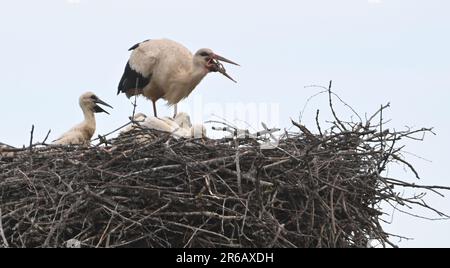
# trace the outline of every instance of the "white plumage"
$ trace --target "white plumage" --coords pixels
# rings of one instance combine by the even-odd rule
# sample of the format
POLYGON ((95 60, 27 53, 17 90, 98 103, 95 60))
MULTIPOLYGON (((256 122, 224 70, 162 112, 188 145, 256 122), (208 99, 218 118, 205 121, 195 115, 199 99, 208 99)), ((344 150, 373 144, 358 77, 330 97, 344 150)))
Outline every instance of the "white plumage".
POLYGON ((0 149, 14 149, 14 147, 3 143, 1 141, 0 143, 0 149))
POLYGON ((9 158, 14 157, 15 154, 13 150, 17 148, 14 148, 14 147, 0 142, 0 159, 1 157, 5 157, 9 158))
POLYGON ((182 128, 188 129, 192 127, 192 125, 190 117, 187 113, 182 112, 182 113, 177 114, 173 120, 174 121, 182 128))
MULTIPOLYGON (((136 128, 136 124, 137 125, 142 128, 152 129, 164 132, 171 133, 173 137, 178 138, 202 138, 206 137, 206 128, 201 124, 192 125, 189 115, 185 113, 179 113, 174 119, 167 117, 159 118, 152 116, 148 117, 141 113, 139 113, 134 116, 135 125, 129 127, 122 131, 122 134, 126 133, 136 128)), ((141 136, 140 138, 145 138, 141 136)))
POLYGON ((155 104, 158 99, 166 99, 169 105, 175 105, 180 101, 188 96, 193 90, 209 72, 220 72, 234 81, 225 71, 225 70, 217 61, 222 61, 237 65, 239 65, 223 57, 216 54, 211 49, 201 49, 194 55, 186 48, 182 45, 174 41, 166 39, 161 39, 157 40, 148 40, 138 44, 129 49, 133 51, 127 64, 123 75, 118 87, 118 95, 122 92, 129 97, 136 95, 143 95, 153 102, 153 108, 155 117, 157 117, 156 106, 155 104))
POLYGON ((96 130, 96 126, 95 113, 104 112, 110 114, 98 105, 99 104, 105 105, 112 108, 110 105, 104 102, 98 98, 95 94, 91 92, 87 92, 79 98, 79 104, 83 112, 84 116, 84 121, 70 129, 69 131, 65 133, 58 139, 53 142, 53 144, 58 145, 90 145, 90 141, 96 130))

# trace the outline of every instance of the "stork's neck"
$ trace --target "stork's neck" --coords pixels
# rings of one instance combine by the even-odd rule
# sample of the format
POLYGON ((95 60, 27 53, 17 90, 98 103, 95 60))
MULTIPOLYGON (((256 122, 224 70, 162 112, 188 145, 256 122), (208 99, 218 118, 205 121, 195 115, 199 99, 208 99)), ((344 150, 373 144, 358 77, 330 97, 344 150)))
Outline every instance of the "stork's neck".
POLYGON ((178 73, 169 85, 169 89, 165 93, 164 97, 168 102, 170 104, 175 104, 188 96, 193 90, 202 80, 208 73, 208 70, 203 66, 199 64, 194 61, 189 67, 181 68, 178 73))
POLYGON ((92 110, 85 107, 82 107, 83 112, 84 116, 84 122, 83 122, 87 127, 95 129, 96 128, 96 124, 95 115, 93 111, 92 110))
POLYGON ((200 64, 194 60, 190 72, 187 73, 186 77, 186 81, 189 81, 190 87, 192 89, 196 87, 209 72, 205 67, 203 64, 200 64))

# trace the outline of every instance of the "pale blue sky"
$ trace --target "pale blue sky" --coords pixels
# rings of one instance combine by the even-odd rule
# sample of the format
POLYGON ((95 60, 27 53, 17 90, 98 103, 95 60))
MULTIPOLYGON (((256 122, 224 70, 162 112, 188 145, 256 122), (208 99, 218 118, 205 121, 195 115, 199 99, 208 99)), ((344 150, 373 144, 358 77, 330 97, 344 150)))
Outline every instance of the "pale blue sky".
MULTIPOLYGON (((241 68, 229 67, 229 73, 240 82, 236 85, 216 74, 209 75, 183 104, 184 109, 196 109, 212 103, 229 107, 236 103, 279 104, 279 127, 289 127, 289 117, 297 118, 307 98, 318 91, 304 86, 315 84, 326 85, 330 79, 334 80, 336 92, 362 114, 376 110, 380 104, 391 102, 393 107, 386 116, 393 119, 390 127, 401 128, 406 125, 418 127, 434 126, 438 135, 428 137, 424 143, 408 144, 407 150, 429 159, 432 163, 410 157, 424 178, 422 183, 450 185, 447 173, 450 127, 448 123, 450 94, 450 22, 448 1, 383 0, 253 1, 215 1, 73 0, 9 1, 0 1, 0 93, 0 141, 14 145, 28 143, 30 126, 35 123, 37 138, 43 138, 48 130, 52 129, 51 139, 55 138, 82 119, 77 100, 84 91, 91 90, 115 107, 110 116, 98 115, 98 131, 103 134, 125 123, 131 112, 129 101, 123 96, 116 96, 116 89, 129 53, 127 49, 135 43, 150 38, 166 37, 179 41, 192 50, 208 47, 241 64, 241 68)), ((430 222, 396 214, 394 224, 385 227, 388 231, 416 239, 399 243, 402 247, 450 247, 450 221, 430 222)), ((327 110, 326 99, 320 98, 311 102, 304 116, 304 123, 313 129, 315 109, 327 110)), ((430 196, 428 202, 450 214, 450 200, 430 196)), ((151 113, 151 104, 140 98, 139 111, 151 113)), ((399 168, 391 168, 391 176, 413 178, 399 168)), ((207 120, 211 112, 200 109, 201 117, 193 120, 207 120)), ((158 105, 162 114, 170 115, 162 100, 158 105)), ((228 120, 249 120, 236 115, 228 120)), ((343 116, 349 115, 345 109, 340 109, 343 116)))

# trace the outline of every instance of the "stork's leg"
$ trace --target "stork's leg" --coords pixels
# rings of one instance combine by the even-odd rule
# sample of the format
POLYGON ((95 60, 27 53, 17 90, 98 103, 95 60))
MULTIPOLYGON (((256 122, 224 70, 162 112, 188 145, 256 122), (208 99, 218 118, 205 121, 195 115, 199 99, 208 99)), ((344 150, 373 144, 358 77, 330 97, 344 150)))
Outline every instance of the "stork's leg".
POLYGON ((155 100, 152 100, 154 113, 154 116, 157 117, 156 102, 155 100))
POLYGON ((177 104, 175 104, 174 107, 174 114, 173 118, 175 119, 177 115, 177 109, 178 111, 177 106, 177 104))

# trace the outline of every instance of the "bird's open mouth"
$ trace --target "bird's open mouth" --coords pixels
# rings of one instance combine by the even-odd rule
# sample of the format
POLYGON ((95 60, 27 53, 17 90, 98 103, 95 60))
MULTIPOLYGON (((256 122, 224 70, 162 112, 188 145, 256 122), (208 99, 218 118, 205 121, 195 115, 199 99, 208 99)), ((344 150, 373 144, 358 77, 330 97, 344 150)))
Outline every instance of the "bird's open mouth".
POLYGON ((108 114, 110 114, 106 111, 100 106, 97 104, 101 104, 111 108, 113 108, 112 106, 101 100, 97 98, 94 102, 95 102, 96 106, 95 104, 94 109, 95 113, 103 113, 101 112, 108 114))
POLYGON ((234 82, 237 83, 237 81, 233 79, 230 75, 228 75, 224 66, 220 61, 223 61, 235 65, 239 66, 239 64, 233 62, 227 59, 217 55, 214 55, 212 59, 211 57, 207 64, 207 67, 210 72, 218 72, 220 73, 234 82))

